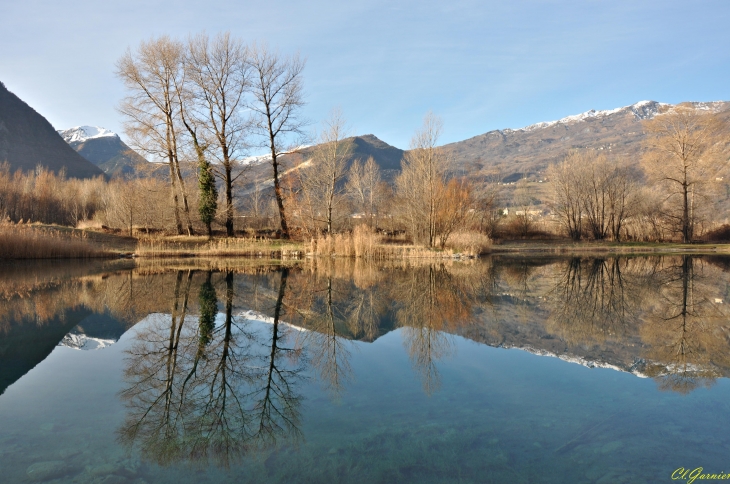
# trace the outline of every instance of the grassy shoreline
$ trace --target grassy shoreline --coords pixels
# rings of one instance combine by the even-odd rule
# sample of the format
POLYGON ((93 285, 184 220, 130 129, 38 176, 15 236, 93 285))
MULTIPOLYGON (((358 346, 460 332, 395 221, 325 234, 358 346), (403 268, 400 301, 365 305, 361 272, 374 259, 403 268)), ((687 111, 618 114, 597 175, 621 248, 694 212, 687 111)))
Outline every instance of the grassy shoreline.
POLYGON ((505 240, 486 246, 442 249, 430 249, 405 243, 397 243, 366 235, 321 237, 317 240, 299 241, 254 237, 218 238, 210 239, 204 236, 166 236, 134 238, 101 232, 46 225, 4 225, 0 226, 0 260, 46 259, 131 258, 154 259, 235 257, 277 259, 299 259, 309 257, 338 257, 363 258, 379 260, 396 259, 468 259, 490 254, 539 255, 572 255, 672 254, 685 253, 730 254, 730 244, 706 243, 686 244, 672 243, 583 241, 578 243, 563 239, 539 240, 505 240))

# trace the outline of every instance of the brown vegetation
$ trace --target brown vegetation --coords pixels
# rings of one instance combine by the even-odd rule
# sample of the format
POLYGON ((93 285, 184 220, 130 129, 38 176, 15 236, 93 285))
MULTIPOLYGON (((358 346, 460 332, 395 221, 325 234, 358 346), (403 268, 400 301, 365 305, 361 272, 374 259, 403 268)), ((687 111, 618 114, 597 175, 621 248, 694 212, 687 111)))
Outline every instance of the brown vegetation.
POLYGON ((113 257, 117 254, 87 240, 82 233, 67 233, 51 228, 35 226, 24 224, 14 224, 5 222, 0 224, 0 259, 40 259, 63 258, 94 258, 113 257))

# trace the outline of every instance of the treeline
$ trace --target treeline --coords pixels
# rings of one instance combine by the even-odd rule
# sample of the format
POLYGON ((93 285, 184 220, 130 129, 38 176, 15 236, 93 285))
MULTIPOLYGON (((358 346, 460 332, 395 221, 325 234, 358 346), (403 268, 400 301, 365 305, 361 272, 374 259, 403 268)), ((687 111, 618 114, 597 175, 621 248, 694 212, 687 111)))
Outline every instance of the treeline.
POLYGON ((626 239, 659 241, 674 240, 689 243, 721 221, 723 215, 716 212, 716 202, 723 187, 721 174, 727 162, 726 141, 722 136, 722 125, 718 116, 690 106, 678 106, 645 122, 643 126, 647 135, 644 156, 639 160, 616 160, 589 150, 571 153, 563 161, 548 171, 553 190, 552 210, 566 234, 574 240, 585 238, 622 240, 626 239))

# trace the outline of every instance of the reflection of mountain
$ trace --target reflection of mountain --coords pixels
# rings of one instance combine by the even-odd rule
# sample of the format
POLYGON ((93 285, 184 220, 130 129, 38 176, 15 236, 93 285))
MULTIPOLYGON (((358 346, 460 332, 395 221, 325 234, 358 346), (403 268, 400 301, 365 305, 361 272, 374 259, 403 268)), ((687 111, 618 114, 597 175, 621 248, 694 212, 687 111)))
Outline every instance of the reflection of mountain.
POLYGON ((125 331, 126 326, 108 314, 96 314, 85 308, 63 310, 40 324, 30 321, 5 321, 6 332, 0 332, 0 395, 8 387, 45 359, 57 346, 62 346, 86 350, 103 348, 117 341, 125 331))
POLYGON ((31 370, 48 356, 71 329, 91 313, 85 309, 69 309, 57 315, 42 325, 18 322, 10 322, 8 331, 0 333, 0 394, 4 393, 5 389, 31 370))
POLYGON ((83 320, 75 327, 60 341, 58 345, 80 350, 92 350, 105 348, 115 343, 126 330, 126 325, 114 318, 108 314, 101 314, 93 313, 83 320))

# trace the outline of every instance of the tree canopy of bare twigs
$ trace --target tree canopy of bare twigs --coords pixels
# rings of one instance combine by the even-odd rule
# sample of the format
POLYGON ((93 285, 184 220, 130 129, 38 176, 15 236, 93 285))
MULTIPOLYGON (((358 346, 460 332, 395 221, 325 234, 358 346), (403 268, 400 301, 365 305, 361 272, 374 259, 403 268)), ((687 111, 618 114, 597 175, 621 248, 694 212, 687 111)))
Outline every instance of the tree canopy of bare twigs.
POLYGON ((610 236, 618 242, 622 236, 622 230, 627 219, 635 214, 639 206, 640 191, 638 187, 637 174, 633 173, 626 164, 619 160, 611 159, 594 151, 576 151, 569 153, 562 162, 549 168, 548 175, 552 182, 552 196, 551 207, 568 236, 578 241, 586 231, 594 240, 601 240, 610 236))
POLYGON ((190 105, 186 111, 190 114, 191 123, 185 123, 195 145, 199 157, 203 156, 200 149, 196 126, 202 133, 202 140, 206 149, 217 161, 214 171, 223 182, 225 195, 225 223, 227 236, 234 236, 234 203, 233 184, 243 171, 240 161, 247 147, 247 137, 250 131, 250 121, 245 114, 245 95, 250 86, 250 66, 247 60, 247 49, 241 40, 233 37, 227 32, 219 34, 212 38, 205 34, 200 34, 189 39, 185 60, 186 98, 190 105))
POLYGON ((334 109, 324 122, 312 155, 312 166, 300 171, 302 198, 301 211, 306 213, 305 223, 313 228, 322 223, 328 233, 333 233, 333 220, 343 215, 342 210, 345 200, 344 194, 345 190, 344 179, 347 173, 346 169, 348 160, 352 151, 352 140, 346 139, 346 123, 340 109, 334 109))
POLYGON ((188 234, 193 234, 184 179, 181 172, 178 148, 178 127, 177 120, 180 106, 175 87, 182 81, 182 65, 184 54, 183 44, 166 36, 141 42, 135 53, 129 50, 116 62, 117 76, 123 81, 129 92, 120 104, 119 109, 125 119, 125 131, 134 147, 158 159, 164 160, 169 166, 170 185, 177 229, 178 233, 183 233, 183 227, 179 212, 179 195, 182 199, 188 234))
POLYGON ((384 192, 388 189, 381 184, 383 184, 379 167, 371 155, 364 164, 359 160, 355 160, 350 167, 346 189, 352 201, 356 211, 364 215, 368 221, 368 225, 372 228, 375 219, 378 215, 378 211, 380 203, 384 197, 384 192))
POLYGON ((438 238, 438 227, 437 218, 443 198, 443 188, 446 182, 446 168, 449 161, 447 153, 438 147, 437 143, 443 127, 441 119, 429 112, 424 119, 423 125, 416 133, 412 139, 410 149, 402 159, 402 171, 396 180, 397 194, 401 201, 400 207, 403 211, 404 220, 415 241, 423 242, 429 247, 435 246, 438 238))
POLYGON ((665 215, 675 221, 684 243, 690 243, 693 239, 698 218, 699 208, 708 203, 706 197, 712 170, 717 168, 716 145, 720 124, 716 116, 693 107, 679 105, 668 112, 656 116, 644 124, 648 138, 646 142, 647 151, 642 161, 645 170, 650 180, 660 184, 665 188, 667 210, 665 215))
POLYGON ((286 58, 262 44, 252 46, 248 61, 252 71, 251 84, 253 99, 248 106, 254 114, 253 130, 262 138, 264 144, 270 151, 274 191, 280 218, 281 235, 285 238, 289 238, 289 229, 284 204, 284 193, 280 182, 281 170, 279 155, 287 151, 291 151, 297 144, 286 146, 294 138, 301 139, 306 121, 300 117, 300 110, 305 105, 302 80, 302 73, 306 63, 296 55, 286 58))

